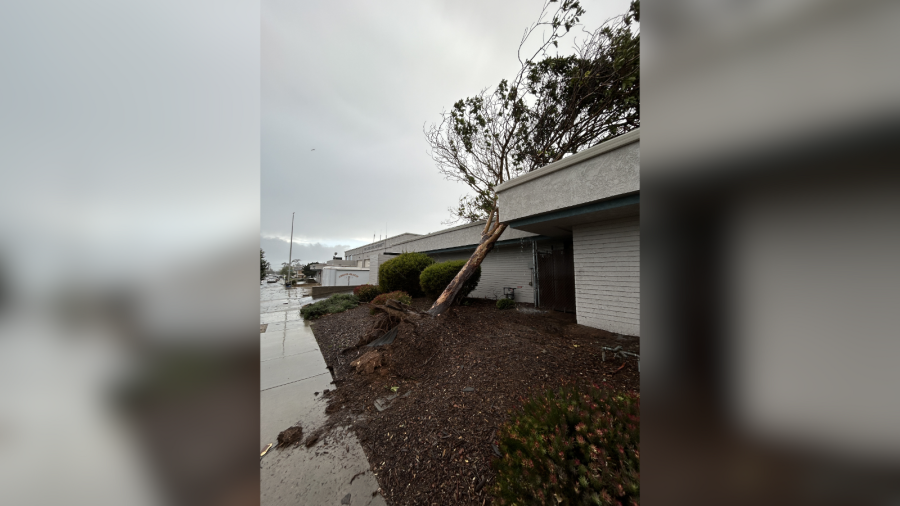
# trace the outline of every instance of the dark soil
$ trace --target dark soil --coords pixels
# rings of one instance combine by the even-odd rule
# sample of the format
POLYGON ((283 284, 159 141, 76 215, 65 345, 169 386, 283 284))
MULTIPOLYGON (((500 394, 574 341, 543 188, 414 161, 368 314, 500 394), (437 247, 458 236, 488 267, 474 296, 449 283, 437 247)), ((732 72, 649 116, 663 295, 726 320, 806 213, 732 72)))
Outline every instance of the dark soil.
POLYGON ((277 448, 283 448, 301 443, 303 432, 301 426, 295 425, 281 432, 277 437, 277 448))
MULTIPOLYGON (((490 501, 487 491, 494 480, 490 462, 496 457, 497 429, 528 396, 567 384, 594 385, 621 391, 639 391, 639 375, 636 360, 607 353, 603 361, 603 346, 639 354, 639 340, 575 324, 575 316, 563 313, 526 314, 513 310, 497 310, 494 301, 473 300, 469 306, 456 306, 440 318, 425 317, 414 324, 402 322, 395 342, 380 348, 386 365, 369 374, 357 373, 349 364, 371 349, 364 347, 341 355, 340 351, 354 345, 369 329, 374 319, 367 304, 342 313, 325 316, 313 324, 314 333, 338 388, 326 394, 333 423, 351 423, 363 446, 388 504, 483 504, 490 501), (373 402, 396 393, 388 408, 379 412, 373 402)), ((424 310, 430 306, 430 300, 414 299, 412 306, 424 310)))

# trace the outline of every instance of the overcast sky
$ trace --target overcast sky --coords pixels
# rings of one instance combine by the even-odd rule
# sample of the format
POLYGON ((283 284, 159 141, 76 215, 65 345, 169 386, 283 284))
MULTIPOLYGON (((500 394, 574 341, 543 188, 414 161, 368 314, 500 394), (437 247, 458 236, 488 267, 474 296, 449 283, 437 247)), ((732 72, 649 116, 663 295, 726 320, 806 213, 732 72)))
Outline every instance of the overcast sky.
MULTIPOLYGON (((514 75, 519 66, 516 53, 524 29, 539 16, 542 0, 492 1, 393 1, 300 2, 283 0, 263 0, 261 20, 261 246, 274 266, 287 261, 292 212, 296 212, 293 257, 317 262, 372 241, 372 236, 434 232, 447 227, 448 211, 466 191, 465 186, 442 179, 428 155, 422 125, 439 121, 439 114, 455 102, 514 75)), ((629 0, 583 1, 587 13, 582 20, 589 30, 628 10, 629 0)))

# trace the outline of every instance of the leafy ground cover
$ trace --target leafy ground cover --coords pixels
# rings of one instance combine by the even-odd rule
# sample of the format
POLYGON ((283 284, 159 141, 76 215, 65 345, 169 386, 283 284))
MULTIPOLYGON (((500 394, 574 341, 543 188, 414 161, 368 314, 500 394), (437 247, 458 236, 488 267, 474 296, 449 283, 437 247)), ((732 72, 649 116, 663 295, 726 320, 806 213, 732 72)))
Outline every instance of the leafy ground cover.
POLYGON ((359 304, 359 300, 356 296, 348 294, 335 294, 328 298, 305 306, 300 309, 301 316, 306 320, 314 320, 328 314, 336 314, 354 308, 359 304))
POLYGON ((529 400, 500 430, 500 449, 504 457, 493 462, 498 479, 490 491, 501 505, 521 504, 592 505, 605 506, 639 504, 640 397, 630 393, 612 393, 596 387, 582 388, 568 387, 548 391, 529 400))

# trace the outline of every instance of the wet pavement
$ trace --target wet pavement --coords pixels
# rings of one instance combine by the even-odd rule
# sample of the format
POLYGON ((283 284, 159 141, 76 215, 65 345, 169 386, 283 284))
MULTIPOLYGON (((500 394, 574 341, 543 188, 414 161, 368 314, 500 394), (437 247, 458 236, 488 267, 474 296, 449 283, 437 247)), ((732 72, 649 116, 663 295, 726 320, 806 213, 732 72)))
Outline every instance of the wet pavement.
MULTIPOLYGON (((260 324, 267 324, 266 330, 260 334, 260 450, 275 442, 279 432, 298 423, 302 426, 304 435, 309 435, 326 421, 325 405, 320 392, 335 388, 310 326, 300 318, 299 308, 313 300, 303 288, 288 289, 279 283, 260 285, 260 324)), ((338 428, 309 449, 302 445, 282 450, 272 449, 260 460, 261 505, 331 504, 370 505, 385 505, 381 494, 372 495, 379 488, 362 448, 353 432, 338 428)))

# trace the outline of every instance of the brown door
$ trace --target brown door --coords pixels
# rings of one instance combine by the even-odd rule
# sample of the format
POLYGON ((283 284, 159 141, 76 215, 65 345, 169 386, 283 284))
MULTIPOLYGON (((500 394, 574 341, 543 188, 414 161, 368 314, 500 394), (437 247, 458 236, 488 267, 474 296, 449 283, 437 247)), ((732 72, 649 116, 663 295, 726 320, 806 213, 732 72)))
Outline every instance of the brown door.
POLYGON ((538 274, 539 304, 540 308, 568 312, 575 312, 574 258, 571 244, 554 245, 550 250, 538 250, 538 274))

